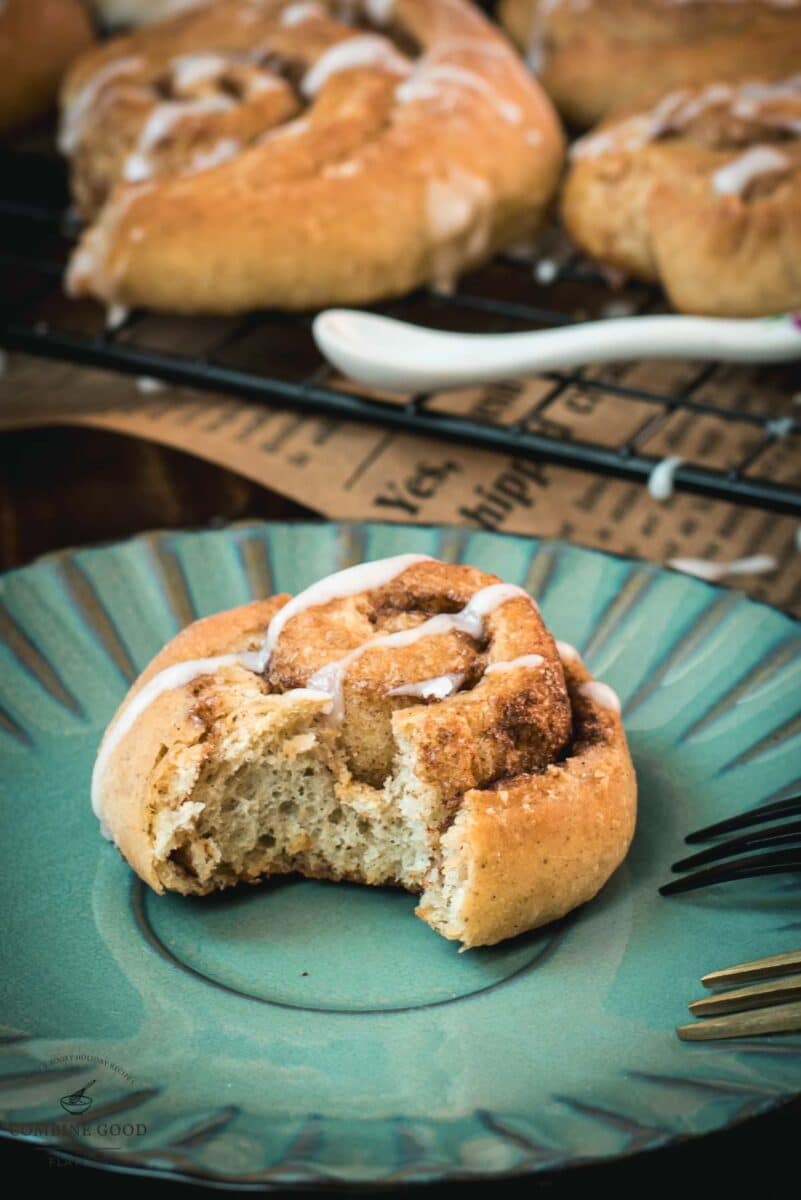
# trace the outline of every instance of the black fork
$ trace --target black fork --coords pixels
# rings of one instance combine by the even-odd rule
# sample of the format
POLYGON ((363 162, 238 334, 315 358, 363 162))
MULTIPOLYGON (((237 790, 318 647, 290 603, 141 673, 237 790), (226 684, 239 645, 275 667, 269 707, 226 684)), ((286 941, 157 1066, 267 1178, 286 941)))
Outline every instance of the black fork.
POLYGON ((686 875, 659 888, 661 895, 677 894, 720 883, 767 875, 801 871, 801 820, 789 819, 801 816, 801 794, 735 816, 690 833, 684 840, 690 844, 712 842, 726 834, 744 830, 752 831, 716 843, 673 864, 671 869, 675 872, 691 871, 686 875))

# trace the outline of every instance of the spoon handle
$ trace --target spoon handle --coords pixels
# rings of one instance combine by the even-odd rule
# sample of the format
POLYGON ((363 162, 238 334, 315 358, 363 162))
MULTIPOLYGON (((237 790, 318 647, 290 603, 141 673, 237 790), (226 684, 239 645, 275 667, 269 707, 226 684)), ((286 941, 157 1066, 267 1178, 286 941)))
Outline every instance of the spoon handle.
POLYGON ((347 310, 327 310, 314 321, 314 332, 319 348, 342 372, 367 385, 406 391, 424 391, 496 381, 549 370, 614 360, 679 357, 706 360, 758 362, 783 361, 801 357, 801 324, 797 315, 740 320, 670 315, 601 320, 541 331, 489 335, 452 333, 428 329, 374 314, 347 310))

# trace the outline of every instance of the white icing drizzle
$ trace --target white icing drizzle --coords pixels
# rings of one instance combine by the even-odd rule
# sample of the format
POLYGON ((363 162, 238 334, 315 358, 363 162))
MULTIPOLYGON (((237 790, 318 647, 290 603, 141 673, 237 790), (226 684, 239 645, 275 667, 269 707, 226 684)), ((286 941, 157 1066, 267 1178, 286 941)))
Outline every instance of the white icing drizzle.
POLYGON ((350 159, 330 164, 323 168, 323 175, 327 178, 343 179, 352 177, 361 171, 362 165, 356 160, 350 159))
POLYGON ((478 93, 487 100, 501 117, 510 124, 519 124, 522 119, 522 111, 518 105, 504 98, 486 78, 464 67, 448 63, 427 63, 423 61, 409 78, 396 88, 396 99, 401 103, 407 103, 413 100, 433 98, 438 94, 440 85, 468 88, 478 93))
POLYGON ((110 331, 114 331, 120 328, 128 318, 131 310, 125 306, 118 304, 113 304, 108 307, 106 314, 106 328, 110 331))
POLYGON ((338 42, 326 49, 304 75, 300 85, 303 95, 309 98, 315 97, 329 79, 337 73, 361 67, 375 67, 401 75, 407 75, 411 69, 409 61, 395 49, 391 42, 379 35, 365 34, 338 42))
POLYGON ((327 17, 327 12, 320 3, 309 0, 309 2, 301 2, 290 4, 281 12, 280 23, 283 27, 295 27, 311 19, 327 17))
POLYGON ((136 384, 137 390, 143 394, 154 394, 165 390, 167 386, 165 382, 154 377, 147 376, 137 377, 136 384))
POLYGON ((395 0, 363 0, 365 12, 368 17, 374 24, 384 26, 391 20, 395 6, 395 0))
POLYGON ((435 241, 444 241, 464 233, 473 222, 477 212, 488 199, 489 188, 484 180, 461 171, 453 171, 447 179, 432 179, 426 188, 426 210, 428 231, 435 241))
POLYGON ((607 684, 600 681, 591 680, 579 685, 578 691, 589 700, 600 707, 619 714, 621 710, 621 703, 615 691, 607 684))
POLYGON ((558 274, 559 268, 558 264, 552 259, 545 258, 538 261, 534 266, 534 276, 539 284, 546 286, 554 282, 558 274))
POLYGON ((562 662, 573 663, 581 663, 581 657, 579 651, 571 644, 564 641, 556 640, 556 646, 557 652, 562 662))
POLYGON ((141 182, 152 177, 153 169, 150 152, 171 134, 175 126, 189 116, 204 115, 229 110, 235 103, 230 96, 214 95, 187 101, 166 101, 154 107, 141 129, 135 150, 127 156, 123 169, 123 178, 128 182, 141 182))
POLYGON ((195 86, 215 79, 228 67, 229 63, 227 59, 220 54, 212 53, 190 53, 174 58, 170 64, 170 70, 173 86, 180 91, 188 90, 195 86))
POLYGON ((569 151, 570 158, 574 160, 597 157, 606 153, 624 150, 635 150, 646 144, 652 136, 650 116, 639 114, 618 122, 609 128, 585 135, 572 144, 569 151))
POLYGON ((465 673, 452 672, 435 677, 397 686, 386 693, 390 696, 407 696, 431 699, 441 700, 457 691, 465 679, 465 673))
POLYGON ((86 121, 103 87, 111 80, 123 75, 136 71, 142 64, 142 58, 132 56, 113 61, 100 68, 66 104, 62 113, 58 138, 58 147, 63 154, 70 155, 75 151, 82 138, 86 121))
POLYGON ((239 152, 242 144, 235 138, 224 138, 217 141, 212 147, 196 152, 191 159, 190 168, 191 172, 200 172, 211 168, 229 160, 239 152))
POLYGON ((656 465, 650 472, 647 485, 649 494, 655 499, 661 502, 667 501, 673 494, 675 472, 685 460, 680 456, 668 456, 656 465))
POLYGON ((403 554, 352 566, 318 581, 289 600, 273 617, 267 629, 260 653, 259 670, 264 671, 285 624, 297 614, 309 608, 322 606, 334 600, 341 599, 379 588, 390 582, 410 567, 420 562, 433 561, 430 556, 419 554, 403 554))
POLYGON ((432 178, 426 187, 425 200, 428 232, 435 247, 432 262, 432 284, 443 291, 452 291, 457 274, 468 262, 476 260, 485 250, 491 230, 491 190, 486 180, 454 167, 446 178, 432 178))
POLYGON ((801 134, 801 116, 779 111, 772 113, 766 106, 775 101, 798 100, 801 95, 801 74, 775 82, 763 83, 753 82, 736 85, 717 83, 709 85, 694 93, 685 89, 670 93, 659 101, 649 112, 637 114, 581 138, 572 145, 569 156, 574 159, 599 156, 608 152, 635 151, 670 132, 680 132, 707 109, 715 105, 726 105, 733 116, 746 120, 756 118, 765 125, 794 134, 801 134))
POLYGON ((743 196, 752 183, 763 176, 791 170, 793 165, 786 155, 769 145, 755 145, 714 173, 712 177, 713 190, 720 195, 743 196))
MULTIPOLYGON (((233 665, 238 665, 257 674, 264 672, 278 637, 288 619, 307 608, 378 587, 390 581, 416 562, 432 560, 426 555, 406 554, 354 566, 319 581, 291 600, 272 618, 258 651, 249 651, 178 663, 158 673, 124 706, 106 732, 95 763, 92 779, 92 804, 94 812, 102 821, 101 808, 102 779, 111 754, 149 705, 164 692, 183 686, 199 677, 233 665)), ((326 700, 326 711, 330 710, 330 695, 306 687, 277 695, 326 700)))
POLYGON ((756 574, 764 574, 774 572, 778 567, 778 562, 775 556, 767 554, 759 554, 727 562, 722 562, 697 558, 673 558, 668 561, 668 565, 676 570, 710 582, 717 582, 731 575, 756 574))
POLYGON ((794 431, 796 424, 795 419, 790 416, 785 416, 767 420, 765 423, 765 428, 772 436, 778 440, 782 440, 794 431))
POLYGON ((352 664, 368 651, 380 647, 403 648, 425 637, 438 636, 453 632, 462 632, 479 641, 483 634, 485 618, 497 608, 511 599, 521 596, 534 606, 532 598, 520 586, 507 584, 495 584, 478 590, 463 609, 454 614, 437 614, 415 627, 376 637, 355 648, 342 657, 322 667, 309 678, 308 686, 316 691, 324 692, 332 698, 331 716, 336 720, 341 720, 344 706, 343 693, 344 678, 352 664))
POLYGON ((540 667, 545 661, 542 655, 536 654, 531 654, 518 657, 512 660, 494 662, 488 665, 484 673, 485 676, 496 673, 501 673, 522 668, 527 668, 532 669, 540 667))

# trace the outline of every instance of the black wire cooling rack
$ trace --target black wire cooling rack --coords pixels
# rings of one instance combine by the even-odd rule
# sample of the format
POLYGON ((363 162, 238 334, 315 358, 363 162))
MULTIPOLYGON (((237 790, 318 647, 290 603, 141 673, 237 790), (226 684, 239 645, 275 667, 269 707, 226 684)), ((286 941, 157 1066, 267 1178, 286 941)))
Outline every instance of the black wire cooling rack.
MULTIPOLYGON (((313 345, 310 317, 264 311, 241 318, 178 318, 134 311, 109 329, 105 312, 93 302, 67 300, 61 289, 62 270, 77 231, 69 216, 64 166, 47 154, 8 151, 0 159, 0 345, 10 349, 229 394, 269 404, 377 424, 407 433, 431 436, 643 482, 677 442, 685 459, 674 474, 676 489, 801 515, 801 368, 797 365, 757 369, 701 364, 608 364, 601 368, 550 372, 519 384, 401 398, 365 390, 337 376, 313 345)), ((529 255, 502 258, 463 279, 454 294, 419 292, 404 300, 379 306, 381 312, 440 328, 487 332, 554 326, 592 317, 659 310, 661 299, 653 290, 634 285, 618 290, 560 243, 553 243, 536 262, 529 255)))

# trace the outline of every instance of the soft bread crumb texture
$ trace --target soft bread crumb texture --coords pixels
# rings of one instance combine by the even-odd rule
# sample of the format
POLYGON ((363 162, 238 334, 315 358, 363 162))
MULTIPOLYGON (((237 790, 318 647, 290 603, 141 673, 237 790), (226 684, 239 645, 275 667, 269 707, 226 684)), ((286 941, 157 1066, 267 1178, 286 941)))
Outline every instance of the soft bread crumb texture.
MULTIPOLYGON (((467 947, 493 944, 557 918, 595 895, 624 857, 634 831, 637 786, 619 715, 581 690, 590 677, 579 660, 562 662, 535 608, 525 599, 510 600, 487 618, 483 642, 459 633, 421 640, 391 655, 378 648, 356 660, 345 684, 346 717, 334 722, 326 696, 303 688, 311 672, 371 634, 426 619, 432 608, 458 610, 476 589, 496 580, 473 570, 423 562, 379 593, 340 600, 288 624, 266 676, 234 663, 159 695, 113 752, 103 779, 103 816, 125 858, 154 890, 196 895, 295 871, 307 877, 404 888, 420 897, 417 914, 442 935, 467 947), (464 689, 442 701, 386 694, 405 672, 418 679, 439 674, 455 657, 465 669, 464 689), (535 667, 485 673, 488 662, 512 659, 535 646, 535 667), (286 690, 276 690, 273 675, 284 674, 286 690), (434 575, 447 571, 436 590, 434 575)), ((253 649, 284 597, 197 621, 169 644, 137 682, 133 694, 162 669, 179 661, 253 649)))

